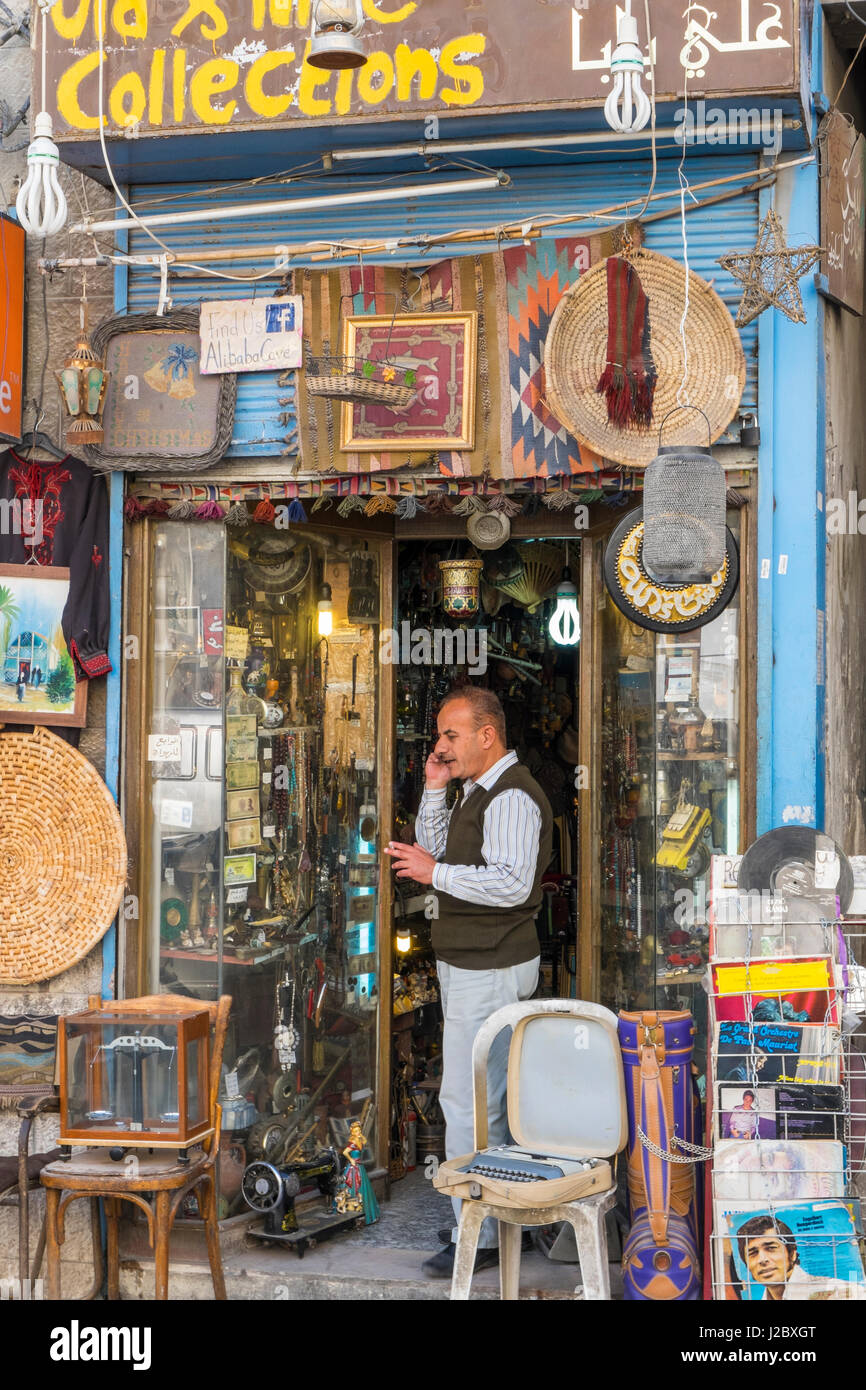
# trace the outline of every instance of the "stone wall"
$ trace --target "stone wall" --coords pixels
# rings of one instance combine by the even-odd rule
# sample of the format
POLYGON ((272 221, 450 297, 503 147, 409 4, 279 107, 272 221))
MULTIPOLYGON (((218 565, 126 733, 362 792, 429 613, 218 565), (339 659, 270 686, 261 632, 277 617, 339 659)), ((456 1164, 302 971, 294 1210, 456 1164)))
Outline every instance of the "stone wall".
MULTIPOLYGON (((827 683, 826 828, 849 854, 866 854, 866 632, 861 617, 866 596, 866 535, 844 535, 827 537, 827 600, 826 605, 827 683)), ((866 500, 866 397, 861 386, 866 355, 866 320, 828 302, 825 307, 826 409, 826 498, 846 499, 851 491, 866 500)), ((866 132, 866 53, 849 76, 838 107, 852 118, 859 132, 866 132)), ((824 91, 834 101, 852 55, 839 53, 830 35, 826 33, 824 91)), ((861 524, 866 530, 866 507, 861 524)))
MULTIPOLYGON (((53 373, 71 352, 79 325, 81 271, 67 271, 48 280, 36 267, 39 257, 94 256, 94 238, 71 237, 64 231, 46 241, 28 238, 26 332, 25 429, 31 428, 40 416, 39 428, 60 446, 64 425, 62 403, 53 373)), ((0 207, 12 211, 20 181, 25 175, 31 111, 13 131, 6 132, 29 95, 32 58, 27 29, 0 46, 0 207)), ((0 986, 0 1014, 66 1014, 86 1007, 88 994, 102 992, 102 949, 98 946, 78 965, 57 978, 23 989, 0 986)), ((72 1297, 86 1287, 90 1240, 86 1202, 73 1208, 65 1255, 70 1264, 63 1291, 72 1297)), ((106 686, 105 679, 90 682, 87 728, 81 732, 79 749, 104 774, 106 686)), ((61 182, 70 207, 70 222, 78 219, 84 208, 112 211, 113 199, 101 187, 61 164, 61 182)), ((113 311, 113 270, 108 267, 88 270, 89 321, 92 327, 113 311)), ((17 1208, 2 1206, 0 1210, 0 1279, 17 1273, 17 1208)), ((13 1110, 0 1110, 0 1154, 17 1153, 18 1120, 13 1110)), ((5 0, 0 6, 0 38, 30 11, 22 0, 5 0)), ((36 1125, 31 1148, 35 1153, 55 1147, 57 1120, 51 1116, 36 1125)), ((34 1245, 41 1221, 42 1198, 32 1200, 34 1245)))

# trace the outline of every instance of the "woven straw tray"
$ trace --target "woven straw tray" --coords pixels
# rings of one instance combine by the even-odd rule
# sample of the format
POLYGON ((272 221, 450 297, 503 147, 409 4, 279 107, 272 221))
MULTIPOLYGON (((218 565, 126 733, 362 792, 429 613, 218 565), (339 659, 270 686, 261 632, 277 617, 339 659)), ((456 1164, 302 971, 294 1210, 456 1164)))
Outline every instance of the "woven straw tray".
POLYGON ((119 910, 127 874, 127 848, 122 824, 112 796, 92 765, 77 750, 42 727, 32 733, 0 732, 0 984, 24 985, 52 978, 76 964, 98 943, 119 910))
MULTIPOLYGON (((607 272, 605 260, 580 277, 573 289, 561 299, 552 319, 545 348, 546 395, 552 410, 572 434, 604 458, 626 465, 646 465, 658 454, 660 422, 676 405, 683 377, 684 357, 680 327, 685 305, 685 268, 663 255, 640 248, 631 257, 649 301, 652 354, 658 374, 653 410, 654 424, 623 429, 608 422, 606 397, 596 389, 606 364, 608 333, 607 272)), ((727 306, 705 280, 689 271, 689 305, 685 333, 688 357, 687 400, 709 418, 712 441, 720 436, 736 414, 746 382, 746 361, 738 332, 727 306)), ((707 423, 697 411, 678 413, 668 426, 662 444, 707 445, 707 423)))

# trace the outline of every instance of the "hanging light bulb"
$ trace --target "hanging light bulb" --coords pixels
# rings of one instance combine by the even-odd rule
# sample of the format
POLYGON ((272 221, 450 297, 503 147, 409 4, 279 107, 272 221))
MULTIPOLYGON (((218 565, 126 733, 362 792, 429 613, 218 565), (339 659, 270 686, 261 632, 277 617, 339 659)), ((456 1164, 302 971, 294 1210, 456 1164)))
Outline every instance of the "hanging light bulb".
POLYGON ((612 89, 604 105, 605 120, 612 129, 619 132, 640 131, 648 124, 652 113, 651 102, 640 84, 645 64, 639 43, 637 22, 631 14, 631 0, 626 0, 626 10, 618 23, 617 44, 611 60, 612 89))
POLYGON ((324 582, 321 586, 318 607, 318 634, 320 638, 326 638, 331 636, 333 631, 333 614, 332 591, 330 585, 324 582))
POLYGON ((329 71, 336 71, 356 69, 364 66, 369 60, 358 38, 365 20, 360 0, 318 0, 313 12, 313 37, 307 61, 310 65, 329 71))
POLYGON ((575 646, 580 642, 581 626, 577 600, 578 596, 578 589, 571 580, 571 571, 567 567, 556 590, 556 606, 548 626, 550 637, 558 646, 575 646))
POLYGON ((28 172, 16 198, 16 212, 20 223, 28 234, 45 237, 56 234, 64 227, 67 219, 67 202, 59 183, 58 172, 60 160, 59 151, 53 140, 53 121, 46 109, 46 9, 40 5, 42 16, 42 109, 35 117, 33 129, 34 137, 28 147, 27 156, 28 172))
POLYGON ((406 954, 411 950, 412 942, 412 938, 408 929, 401 925, 397 928, 396 939, 396 948, 399 954, 406 954))

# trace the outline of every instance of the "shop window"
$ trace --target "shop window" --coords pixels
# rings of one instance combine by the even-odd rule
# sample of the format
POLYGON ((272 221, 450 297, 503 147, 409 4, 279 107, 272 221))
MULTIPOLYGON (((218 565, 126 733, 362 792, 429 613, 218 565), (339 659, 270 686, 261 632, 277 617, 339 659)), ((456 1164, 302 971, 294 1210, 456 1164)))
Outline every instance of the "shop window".
MULTIPOLYGON (((741 827, 740 694, 740 591, 721 615, 707 626, 677 635, 655 634, 628 622, 606 595, 602 602, 602 779, 600 861, 601 905, 601 1001, 613 1009, 689 1009, 697 1024, 696 1059, 701 1066, 706 1054, 707 998, 700 984, 708 959, 707 905, 710 897, 711 856, 738 853, 741 827)), ((730 513, 727 524, 739 534, 738 513, 730 513)))
POLYGON ((379 632, 381 557, 377 544, 310 526, 241 528, 162 522, 152 526, 151 672, 147 715, 149 788, 143 819, 145 884, 142 991, 179 993, 210 1001, 227 992, 234 997, 221 1097, 224 1132, 244 1134, 248 1159, 290 1160, 303 1145, 337 1143, 347 1117, 361 1116, 370 1164, 376 1150, 380 923, 378 777, 381 757, 379 632))

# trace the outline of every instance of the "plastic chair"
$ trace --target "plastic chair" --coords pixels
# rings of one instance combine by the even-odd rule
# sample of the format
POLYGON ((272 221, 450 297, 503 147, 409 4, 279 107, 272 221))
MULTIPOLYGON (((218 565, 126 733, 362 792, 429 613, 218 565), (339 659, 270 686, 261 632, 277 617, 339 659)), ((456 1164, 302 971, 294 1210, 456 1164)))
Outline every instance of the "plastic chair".
MULTIPOLYGON (((115 1163, 104 1149, 87 1149, 45 1167, 39 1177, 46 1190, 46 1295, 51 1300, 61 1299, 60 1259, 65 1211, 71 1202, 86 1197, 104 1198, 107 1229, 107 1298, 119 1299, 118 1221, 121 1201, 131 1202, 145 1212, 151 1246, 155 1257, 155 1299, 166 1300, 168 1295, 170 1232, 182 1200, 196 1188, 204 1222, 215 1299, 223 1300, 227 1297, 220 1253, 215 1170, 219 1148, 221 1115, 218 1097, 222 1059, 232 998, 223 995, 217 1003, 201 1005, 209 1011, 214 1032, 209 1079, 209 1106, 214 1131, 203 1143, 198 1155, 184 1166, 163 1153, 144 1150, 133 1151, 135 1162, 129 1165, 115 1163)), ((91 999, 91 1007, 99 1007, 108 1012, 119 1012, 129 1008, 129 1000, 106 1003, 91 999)), ((190 1000, 163 995, 152 997, 153 1006, 171 1004, 188 1006, 190 1000)))
MULTIPOLYGON (((509 1052, 507 1098, 509 1129, 520 1147, 554 1158, 612 1157, 627 1143, 627 1116, 623 1072, 615 1016, 602 1006, 571 1000, 538 1000, 506 1006, 491 1016, 476 1036, 473 1048, 475 1150, 485 1150, 488 1141, 487 1066, 492 1043, 505 1027, 514 1030, 509 1052)), ((480 1230, 486 1216, 499 1221, 501 1299, 518 1300, 522 1228, 568 1222, 574 1230, 583 1281, 576 1291, 589 1301, 610 1301, 610 1286, 605 1215, 616 1204, 616 1175, 609 1164, 598 1164, 594 1190, 572 1200, 563 1200, 567 1179, 508 1185, 509 1198, 496 1197, 497 1183, 483 1179, 477 1184, 460 1171, 475 1155, 467 1155, 442 1164, 434 1184, 442 1191, 469 1192, 461 1207, 450 1299, 461 1302, 469 1299, 480 1230)))

